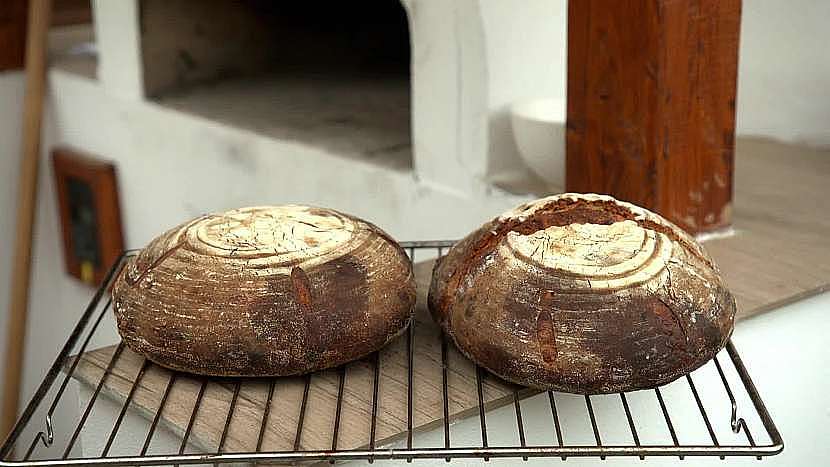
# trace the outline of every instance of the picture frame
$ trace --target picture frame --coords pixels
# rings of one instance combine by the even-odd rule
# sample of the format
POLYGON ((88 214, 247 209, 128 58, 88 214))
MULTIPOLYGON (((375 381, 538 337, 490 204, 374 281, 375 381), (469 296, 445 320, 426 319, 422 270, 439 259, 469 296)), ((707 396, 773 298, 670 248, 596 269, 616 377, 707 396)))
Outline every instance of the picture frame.
POLYGON ((113 163, 64 147, 57 147, 51 153, 63 244, 65 268, 67 273, 90 285, 96 285, 102 282, 108 271, 124 250, 124 243, 116 171, 113 163))

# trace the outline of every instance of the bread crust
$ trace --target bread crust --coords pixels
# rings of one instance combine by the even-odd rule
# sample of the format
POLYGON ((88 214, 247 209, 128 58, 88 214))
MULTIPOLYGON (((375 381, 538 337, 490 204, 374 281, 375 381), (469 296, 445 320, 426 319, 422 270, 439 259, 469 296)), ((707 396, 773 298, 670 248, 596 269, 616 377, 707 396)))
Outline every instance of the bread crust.
POLYGON ((382 230, 366 221, 325 208, 291 205, 242 208, 220 214, 203 216, 173 228, 150 242, 136 257, 131 258, 116 281, 112 293, 119 332, 127 346, 164 367, 192 373, 217 376, 277 376, 301 374, 341 365, 380 349, 409 325, 415 302, 415 284, 411 263, 403 250, 382 230))
POLYGON ((688 234, 656 214, 608 196, 567 193, 529 202, 487 223, 455 245, 435 267, 429 294, 429 311, 465 355, 497 375, 520 385, 583 394, 613 393, 654 387, 671 381, 701 366, 724 346, 734 328, 735 302, 710 257, 688 234))

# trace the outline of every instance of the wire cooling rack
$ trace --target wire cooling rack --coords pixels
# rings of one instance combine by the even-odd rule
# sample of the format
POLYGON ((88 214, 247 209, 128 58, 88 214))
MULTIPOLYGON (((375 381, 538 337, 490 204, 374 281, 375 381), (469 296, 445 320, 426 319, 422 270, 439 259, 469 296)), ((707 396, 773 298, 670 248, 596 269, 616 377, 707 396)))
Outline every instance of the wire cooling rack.
MULTIPOLYGON (((273 411, 275 389, 285 380, 210 379, 170 371, 164 392, 159 393, 155 411, 141 414, 149 425, 142 448, 136 452, 113 454, 111 447, 133 405, 140 379, 156 365, 143 360, 109 433, 98 433, 107 439, 103 449, 94 456, 77 456, 79 435, 87 426, 91 414, 108 396, 99 397, 115 367, 128 351, 118 343, 85 405, 66 395, 69 382, 75 375, 80 359, 72 356, 83 355, 110 309, 109 287, 127 258, 137 252, 125 253, 114 266, 92 300, 0 450, 0 467, 30 467, 68 465, 141 465, 246 463, 359 460, 412 459, 495 458, 567 457, 648 456, 719 456, 753 456, 759 458, 780 453, 784 443, 732 342, 709 364, 669 385, 648 391, 598 396, 578 396, 528 390, 499 381, 495 383, 509 389, 495 413, 484 397, 489 382, 498 378, 465 360, 472 370, 478 403, 465 413, 466 421, 478 417, 478 423, 466 424, 478 440, 471 444, 458 442, 448 383, 459 355, 445 337, 435 334, 435 328, 411 326, 398 343, 405 352, 405 389, 400 395, 406 423, 399 436, 384 446, 378 445, 377 428, 385 415, 379 409, 379 387, 389 384, 380 370, 385 351, 377 352, 361 363, 353 363, 338 369, 336 405, 328 437, 331 444, 324 449, 304 449, 300 441, 309 424, 309 390, 317 374, 305 376, 297 417, 290 428, 295 434, 292 450, 268 450, 262 439, 269 425, 286 421, 273 411), (366 421, 370 428, 363 446, 346 449, 337 443, 344 437, 341 427, 345 375, 351 365, 366 364, 371 368, 371 410, 366 421), (198 391, 177 453, 147 453, 172 388, 188 379, 196 380, 198 391), (224 427, 216 449, 211 452, 185 453, 185 448, 201 410, 207 385, 221 385, 231 391, 224 418, 214 422, 224 427), (269 390, 250 441, 253 449, 229 451, 225 443, 236 409, 246 385, 264 384, 269 390), (413 379, 413 367, 420 364, 415 344, 419 339, 437 339, 440 344, 440 388, 435 400, 424 402, 413 379), (53 416, 60 405, 78 405, 79 421, 72 432, 56 436, 53 416), (492 424, 488 430, 488 418, 503 424, 506 409, 516 434, 512 443, 495 442, 492 424), (570 440, 574 400, 581 404, 588 439, 570 440), (419 403, 433 406, 438 414, 434 423, 422 428, 414 420, 419 403), (419 446, 420 429, 437 431, 438 445, 419 446), (647 396, 655 400, 650 415, 630 401, 647 396), (609 442, 610 432, 623 426, 625 443, 618 436, 609 442), (684 434, 696 430, 705 434, 688 443, 684 434), (645 439, 644 431, 662 433, 662 440, 645 439), (527 413, 527 405, 534 403, 534 413, 527 413), (58 439, 68 440, 56 450, 58 439), (701 371, 711 372, 705 381, 701 371), (545 411, 537 410, 541 399, 545 411), (429 328, 434 335, 423 335, 429 328)), ((402 242, 412 260, 441 256, 453 241, 402 242)))

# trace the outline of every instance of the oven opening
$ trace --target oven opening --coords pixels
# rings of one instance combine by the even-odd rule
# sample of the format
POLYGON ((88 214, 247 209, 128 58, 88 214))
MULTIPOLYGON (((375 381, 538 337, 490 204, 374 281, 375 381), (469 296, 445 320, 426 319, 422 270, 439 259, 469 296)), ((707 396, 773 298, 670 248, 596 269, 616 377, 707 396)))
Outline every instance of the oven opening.
POLYGON ((140 13, 144 88, 147 96, 163 106, 308 147, 401 170, 411 170, 410 38, 406 11, 398 0, 383 0, 352 2, 311 1, 297 2, 198 0, 142 0, 140 13))

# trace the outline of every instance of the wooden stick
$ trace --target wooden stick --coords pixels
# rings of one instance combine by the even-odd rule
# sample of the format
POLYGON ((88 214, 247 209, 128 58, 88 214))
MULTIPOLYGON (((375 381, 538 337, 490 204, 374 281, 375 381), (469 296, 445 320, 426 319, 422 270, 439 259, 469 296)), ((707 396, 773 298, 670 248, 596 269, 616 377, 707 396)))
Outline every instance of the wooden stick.
POLYGON ((25 67, 26 79, 22 133, 22 155, 19 182, 16 233, 10 294, 11 298, 7 338, 6 359, 3 378, 3 401, 0 434, 4 436, 11 430, 17 417, 22 369, 30 279, 32 239, 37 192, 38 163, 40 155, 40 138, 45 86, 47 54, 47 38, 51 13, 51 0, 30 0, 29 7, 25 67))

